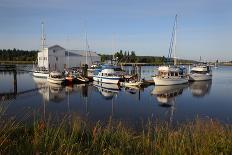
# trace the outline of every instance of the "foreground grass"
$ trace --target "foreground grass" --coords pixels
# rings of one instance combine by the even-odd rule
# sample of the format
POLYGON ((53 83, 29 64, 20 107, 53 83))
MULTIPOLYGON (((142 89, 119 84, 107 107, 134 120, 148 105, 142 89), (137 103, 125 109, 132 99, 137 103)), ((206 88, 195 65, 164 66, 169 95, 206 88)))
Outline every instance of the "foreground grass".
POLYGON ((91 127, 84 122, 79 120, 71 121, 64 120, 57 126, 50 123, 45 123, 41 121, 36 122, 31 126, 27 126, 21 125, 12 121, 6 122, 1 122, 0 135, 0 150, 1 154, 221 154, 232 154, 232 130, 231 126, 225 126, 216 121, 208 120, 197 120, 190 123, 182 124, 175 128, 171 127, 167 124, 162 123, 156 124, 148 123, 141 132, 136 132, 131 129, 127 128, 121 123, 112 124, 110 120, 107 125, 101 125, 98 123, 91 127))

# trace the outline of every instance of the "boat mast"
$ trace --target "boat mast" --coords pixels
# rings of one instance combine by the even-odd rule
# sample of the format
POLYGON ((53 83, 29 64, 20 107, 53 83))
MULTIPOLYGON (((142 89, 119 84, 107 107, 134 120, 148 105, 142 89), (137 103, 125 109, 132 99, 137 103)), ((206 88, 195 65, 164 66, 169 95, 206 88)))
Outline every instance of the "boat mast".
POLYGON ((88 57, 87 53, 88 53, 87 49, 88 51, 88 47, 87 43, 88 45, 87 40, 87 31, 85 37, 86 37, 85 40, 86 38, 85 42, 86 46, 85 44, 86 48, 85 46, 86 50, 85 48, 86 53, 86 64, 88 64, 87 61, 88 63, 88 58, 87 57, 88 57))
POLYGON ((172 49, 173 47, 173 53, 174 65, 178 64, 177 63, 176 52, 176 36, 177 22, 177 15, 175 16, 174 29, 174 36, 173 40, 174 38, 173 45, 172 49))
POLYGON ((43 53, 43 59, 42 57, 43 61, 43 67, 44 65, 44 55, 45 41, 44 28, 44 22, 41 23, 42 28, 41 37, 41 50, 43 53))

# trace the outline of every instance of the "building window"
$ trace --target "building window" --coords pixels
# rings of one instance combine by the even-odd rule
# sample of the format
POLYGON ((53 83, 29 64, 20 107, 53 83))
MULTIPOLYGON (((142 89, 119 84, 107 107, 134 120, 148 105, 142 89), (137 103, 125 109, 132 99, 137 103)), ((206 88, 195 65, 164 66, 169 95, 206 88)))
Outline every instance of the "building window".
POLYGON ((56 57, 56 61, 58 61, 58 57, 56 57))
POLYGON ((53 54, 54 53, 57 51, 53 50, 53 54))

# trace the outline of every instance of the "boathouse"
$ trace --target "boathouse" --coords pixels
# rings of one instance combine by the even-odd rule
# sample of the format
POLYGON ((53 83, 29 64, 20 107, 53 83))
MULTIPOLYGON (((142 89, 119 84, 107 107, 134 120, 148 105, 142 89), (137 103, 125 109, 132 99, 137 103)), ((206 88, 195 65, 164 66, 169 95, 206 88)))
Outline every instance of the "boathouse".
POLYGON ((38 67, 44 67, 50 71, 55 71, 55 70, 59 71, 63 71, 66 68, 76 67, 80 67, 82 65, 87 63, 89 67, 90 66, 98 62, 100 62, 100 57, 96 52, 81 50, 67 50, 64 48, 58 45, 55 45, 47 48, 45 48, 39 52, 38 53, 38 58, 37 56, 38 63, 38 67))

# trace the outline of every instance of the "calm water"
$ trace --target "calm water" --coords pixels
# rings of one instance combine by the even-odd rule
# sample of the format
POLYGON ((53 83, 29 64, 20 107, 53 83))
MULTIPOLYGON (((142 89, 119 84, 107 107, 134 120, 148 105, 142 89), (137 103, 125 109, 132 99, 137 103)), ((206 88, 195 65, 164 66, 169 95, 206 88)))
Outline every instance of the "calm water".
MULTIPOLYGON (((96 83, 84 84, 79 84, 71 86, 62 86, 49 84, 45 80, 32 77, 31 73, 22 72, 18 71, 16 75, 17 81, 17 86, 14 82, 14 72, 0 72, 0 102, 7 107, 3 117, 8 118, 15 117, 18 119, 26 118, 31 120, 30 114, 37 115, 44 118, 52 117, 61 117, 68 114, 79 117, 92 122, 100 120, 104 122, 108 120, 110 116, 115 120, 131 123, 137 123, 147 119, 146 118, 163 120, 175 122, 181 122, 195 119, 197 117, 207 117, 214 118, 227 123, 232 123, 232 67, 220 67, 217 69, 213 69, 213 78, 212 82, 208 81, 202 82, 196 82, 184 85, 169 87, 154 86, 152 85, 139 90, 134 88, 119 88, 114 85, 100 85, 96 83)), ((149 80, 154 73, 154 67, 150 66, 145 66, 141 68, 142 76, 149 80)), ((32 66, 21 66, 21 68, 27 68, 32 66)), ((129 66, 126 70, 130 71, 129 66)))

